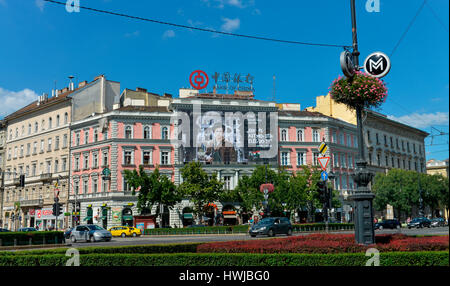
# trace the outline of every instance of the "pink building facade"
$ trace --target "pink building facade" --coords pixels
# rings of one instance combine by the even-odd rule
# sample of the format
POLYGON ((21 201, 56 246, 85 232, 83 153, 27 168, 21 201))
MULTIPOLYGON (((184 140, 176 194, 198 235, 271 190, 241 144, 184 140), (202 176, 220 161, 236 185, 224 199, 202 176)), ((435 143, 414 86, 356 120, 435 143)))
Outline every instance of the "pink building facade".
POLYGON ((173 127, 170 123, 170 114, 166 107, 135 107, 127 106, 109 112, 84 119, 73 123, 71 127, 71 150, 70 154, 71 170, 71 189, 69 200, 74 202, 73 209, 78 216, 74 218, 73 224, 80 223, 91 223, 100 225, 106 228, 121 225, 133 225, 132 216, 139 214, 136 208, 137 196, 132 196, 132 192, 124 176, 125 170, 133 170, 143 166, 146 171, 153 172, 157 166, 161 173, 174 181, 174 150, 170 143, 170 137, 173 132, 173 127))
POLYGON ((356 187, 351 176, 353 174, 358 150, 356 145, 357 139, 356 127, 343 121, 326 116, 317 112, 299 111, 279 111, 279 165, 291 173, 295 173, 301 170, 303 166, 320 166, 317 158, 322 157, 318 149, 319 145, 323 142, 327 143, 328 149, 325 155, 330 158, 327 168, 327 173, 332 173, 335 177, 333 183, 334 188, 340 191, 340 198, 343 206, 333 210, 335 217, 340 221, 350 221, 352 209, 351 204, 347 199, 349 192, 356 187))

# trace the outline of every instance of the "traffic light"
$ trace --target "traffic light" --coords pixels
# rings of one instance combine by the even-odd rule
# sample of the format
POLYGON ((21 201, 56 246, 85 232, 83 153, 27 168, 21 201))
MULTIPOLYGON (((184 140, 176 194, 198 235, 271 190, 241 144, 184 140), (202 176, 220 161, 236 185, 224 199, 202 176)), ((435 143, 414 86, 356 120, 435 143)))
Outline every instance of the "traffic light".
POLYGON ((58 214, 60 215, 63 214, 63 205, 62 204, 58 204, 58 208, 59 210, 58 214))
POLYGON ((57 216, 58 208, 57 210, 58 204, 56 203, 53 204, 53 210, 52 208, 53 212, 53 215, 56 216, 57 216))
POLYGON ((321 180, 317 182, 318 191, 319 197, 320 202, 323 203, 326 201, 326 186, 324 181, 321 180))

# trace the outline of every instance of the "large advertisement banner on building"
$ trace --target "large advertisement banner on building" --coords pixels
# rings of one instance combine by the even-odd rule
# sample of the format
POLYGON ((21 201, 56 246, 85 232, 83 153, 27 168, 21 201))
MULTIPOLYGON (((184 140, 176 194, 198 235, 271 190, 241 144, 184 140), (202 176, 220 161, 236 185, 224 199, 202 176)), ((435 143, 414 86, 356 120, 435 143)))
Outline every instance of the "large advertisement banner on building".
POLYGON ((179 162, 187 162, 196 161, 208 164, 220 163, 225 164, 235 163, 240 164, 273 163, 277 164, 278 144, 278 120, 276 112, 260 111, 256 112, 252 111, 233 111, 229 112, 225 111, 220 111, 220 105, 215 111, 200 105, 193 104, 191 109, 185 105, 177 108, 171 121, 175 124, 175 136, 172 142, 175 146, 179 148, 179 162))
POLYGON ((121 224, 122 220, 122 208, 120 207, 112 207, 111 209, 112 219, 112 223, 115 224, 121 224))

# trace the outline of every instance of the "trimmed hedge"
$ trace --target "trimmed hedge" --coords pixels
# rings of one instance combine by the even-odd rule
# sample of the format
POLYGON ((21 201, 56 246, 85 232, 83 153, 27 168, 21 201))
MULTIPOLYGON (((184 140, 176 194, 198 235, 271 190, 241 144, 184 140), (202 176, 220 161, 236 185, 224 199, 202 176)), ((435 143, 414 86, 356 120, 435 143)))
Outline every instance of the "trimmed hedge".
MULTIPOLYGON (((325 223, 309 223, 305 224, 293 224, 293 230, 294 232, 307 231, 316 231, 323 230, 327 229, 325 223)), ((329 223, 328 226, 329 230, 353 230, 354 228, 354 224, 352 223, 329 223)))
POLYGON ((60 231, 36 231, 32 232, 0 232, 0 246, 29 245, 56 244, 60 244, 65 243, 64 233, 60 231))
MULTIPOLYGON (((222 226, 200 227, 174 228, 168 228, 144 229, 144 235, 178 235, 201 234, 221 234, 244 233, 248 233, 249 225, 237 225, 235 226, 222 226)), ((310 231, 316 231, 325 230, 325 223, 312 223, 308 224, 293 224, 293 232, 310 231)), ((354 224, 348 223, 329 223, 329 230, 354 230, 354 224)))
MULTIPOLYGON (((337 254, 204 254, 183 253, 179 254, 90 254, 80 255, 80 265, 83 266, 364 266, 370 258, 363 253, 337 254)), ((449 251, 442 251, 440 252, 402 252, 380 253, 380 266, 449 266, 449 251)), ((0 256, 0 266, 64 266, 69 258, 62 255, 52 254, 54 255, 12 255, 0 256)))
POLYGON ((200 234, 222 234, 243 233, 247 233, 249 226, 247 225, 237 225, 235 226, 222 226, 200 227, 173 228, 168 228, 144 229, 144 235, 177 235, 200 234))
MULTIPOLYGON (((93 247, 77 248, 80 254, 145 254, 178 253, 196 253, 197 248, 201 243, 181 243, 179 244, 168 244, 142 245, 120 246, 112 247, 108 246, 102 247, 93 247)), ((68 248, 59 248, 57 249, 34 250, 11 252, 1 252, 0 255, 14 255, 18 256, 25 255, 44 255, 65 254, 68 248)))

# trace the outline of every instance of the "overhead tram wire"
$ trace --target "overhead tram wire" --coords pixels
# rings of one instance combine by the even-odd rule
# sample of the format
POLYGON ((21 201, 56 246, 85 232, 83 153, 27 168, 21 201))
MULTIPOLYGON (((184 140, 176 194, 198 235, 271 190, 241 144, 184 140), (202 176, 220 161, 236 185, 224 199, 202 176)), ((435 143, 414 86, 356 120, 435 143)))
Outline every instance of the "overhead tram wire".
MULTIPOLYGON (((127 14, 104 10, 88 7, 84 6, 72 5, 72 7, 76 7, 82 9, 100 13, 123 17, 138 20, 171 26, 181 28, 219 34, 238 37, 276 42, 290 44, 304 45, 326 47, 345 48, 350 48, 353 46, 347 45, 341 45, 321 43, 302 42, 300 41, 285 40, 273 38, 233 33, 214 30, 212 29, 201 28, 192 26, 184 25, 152 19, 129 15, 127 14)), ((67 3, 53 0, 43 0, 46 2, 62 5, 66 6, 67 3)))

